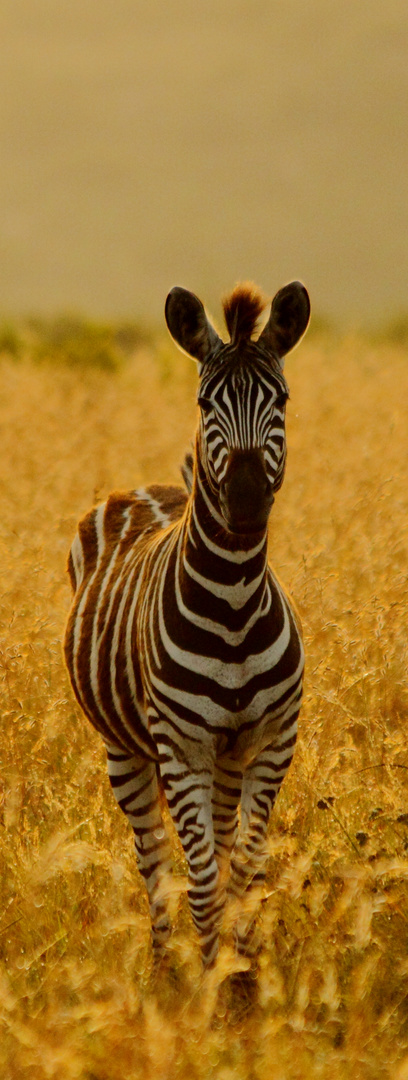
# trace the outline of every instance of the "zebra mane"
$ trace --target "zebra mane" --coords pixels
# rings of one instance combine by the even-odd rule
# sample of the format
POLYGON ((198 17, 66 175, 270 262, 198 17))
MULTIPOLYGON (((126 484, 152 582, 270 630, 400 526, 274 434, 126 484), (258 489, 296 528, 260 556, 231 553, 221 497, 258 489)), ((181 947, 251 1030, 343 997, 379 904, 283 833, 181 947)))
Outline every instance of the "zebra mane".
POLYGON ((193 477, 194 463, 193 454, 191 451, 185 454, 184 462, 180 466, 183 479, 188 492, 190 494, 192 490, 193 486, 193 477))
POLYGON ((243 340, 249 340, 254 332, 257 322, 266 304, 266 300, 258 288, 252 282, 238 283, 230 295, 224 298, 223 303, 224 316, 231 339, 231 344, 236 344, 243 340))

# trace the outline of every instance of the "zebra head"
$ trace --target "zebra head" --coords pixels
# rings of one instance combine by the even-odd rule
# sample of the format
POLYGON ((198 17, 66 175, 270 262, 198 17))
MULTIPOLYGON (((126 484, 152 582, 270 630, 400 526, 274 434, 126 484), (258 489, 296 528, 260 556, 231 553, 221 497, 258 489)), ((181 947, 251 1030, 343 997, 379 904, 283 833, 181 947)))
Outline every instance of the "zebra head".
POLYGON ((282 484, 286 459, 285 410, 288 388, 283 372, 283 357, 296 345, 306 329, 311 314, 308 293, 300 282, 293 282, 278 291, 272 303, 269 318, 257 340, 253 340, 252 335, 265 303, 260 294, 252 285, 238 285, 223 304, 230 342, 224 343, 208 319, 201 301, 192 293, 179 287, 172 289, 166 300, 166 319, 171 335, 181 349, 198 361, 200 378, 198 396, 200 410, 199 455, 213 499, 229 532, 244 534, 259 532, 265 529, 275 493, 282 484))

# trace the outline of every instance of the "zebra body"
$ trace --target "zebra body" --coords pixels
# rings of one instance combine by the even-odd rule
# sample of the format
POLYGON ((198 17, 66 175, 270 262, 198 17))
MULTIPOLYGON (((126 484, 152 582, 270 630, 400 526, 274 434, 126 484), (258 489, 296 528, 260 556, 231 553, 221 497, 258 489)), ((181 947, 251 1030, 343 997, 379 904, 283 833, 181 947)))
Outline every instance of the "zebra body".
MULTIPOLYGON (((167 323, 177 342, 200 362, 200 422, 195 446, 191 492, 159 485, 126 494, 114 494, 82 520, 70 553, 69 570, 75 595, 65 638, 66 661, 78 702, 106 743, 111 787, 133 828, 139 864, 148 890, 155 946, 163 943, 170 932, 165 885, 171 869, 171 844, 162 810, 163 792, 189 865, 189 900, 206 964, 216 955, 220 921, 227 891, 238 897, 265 877, 266 835, 271 809, 293 754, 302 687, 303 649, 297 616, 267 561, 267 521, 275 493, 282 483, 285 460, 284 409, 287 392, 280 358, 305 330, 309 311, 306 291, 296 283, 277 293, 268 325, 256 343, 249 336, 260 307, 259 297, 248 289, 236 290, 225 306, 232 341, 226 345, 218 338, 196 297, 177 288, 168 296, 167 323)), ((255 933, 244 921, 237 929, 237 948, 250 953, 255 933)))

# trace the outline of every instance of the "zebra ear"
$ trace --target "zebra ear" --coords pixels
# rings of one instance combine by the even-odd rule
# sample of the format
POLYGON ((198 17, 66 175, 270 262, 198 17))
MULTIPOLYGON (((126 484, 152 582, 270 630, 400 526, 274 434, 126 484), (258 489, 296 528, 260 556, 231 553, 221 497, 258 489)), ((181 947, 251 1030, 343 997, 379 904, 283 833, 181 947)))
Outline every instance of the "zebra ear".
POLYGON ((207 318, 203 305, 197 296, 193 293, 180 287, 174 287, 168 295, 165 307, 165 317, 170 334, 181 349, 200 363, 203 364, 218 344, 223 343, 207 318))
POLYGON ((310 300, 306 289, 300 281, 294 281, 280 289, 272 301, 270 317, 259 338, 281 359, 296 345, 306 330, 310 316, 310 300))

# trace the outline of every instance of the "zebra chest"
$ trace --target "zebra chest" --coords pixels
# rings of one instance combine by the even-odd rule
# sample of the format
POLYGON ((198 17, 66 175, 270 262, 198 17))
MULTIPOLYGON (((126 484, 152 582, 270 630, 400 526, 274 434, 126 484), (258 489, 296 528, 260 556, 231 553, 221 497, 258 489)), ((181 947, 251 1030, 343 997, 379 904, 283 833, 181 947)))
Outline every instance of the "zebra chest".
POLYGON ((145 653, 151 655, 146 681, 149 719, 152 732, 165 732, 168 719, 187 740, 196 740, 198 727, 201 732, 200 743, 216 741, 217 753, 234 752, 242 759, 270 741, 277 729, 277 719, 285 713, 285 701, 299 694, 303 667, 303 651, 297 630, 288 606, 283 603, 278 619, 261 615, 258 628, 255 620, 247 639, 239 640, 235 649, 230 637, 218 630, 195 626, 188 620, 184 622, 176 608, 170 619, 158 610, 156 622, 151 624, 154 639, 145 653))
MULTIPOLYGON (((205 604, 190 602, 174 588, 166 597, 166 590, 157 593, 154 616, 149 623, 150 650, 158 674, 168 679, 169 684, 178 685, 186 690, 198 689, 201 694, 217 698, 217 690, 225 700, 229 711, 242 711, 249 702, 255 683, 275 683, 275 668, 279 679, 279 668, 284 656, 286 668, 293 652, 296 667, 298 659, 298 633, 288 604, 281 593, 272 598, 270 589, 263 593, 251 611, 242 617, 239 610, 235 626, 222 619, 222 609, 214 607, 214 615, 209 608, 207 595, 205 604)), ((245 607, 245 603, 236 607, 245 607)))

